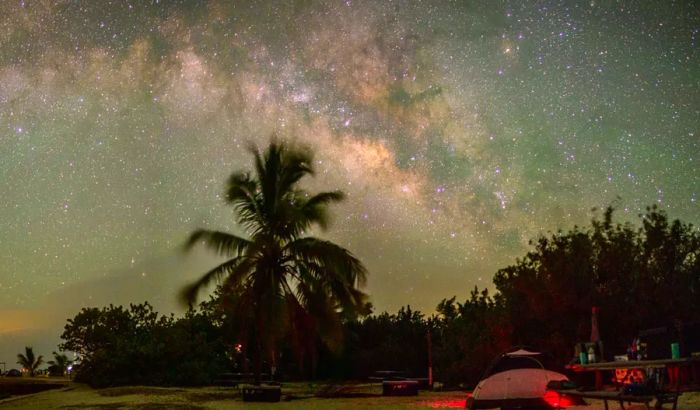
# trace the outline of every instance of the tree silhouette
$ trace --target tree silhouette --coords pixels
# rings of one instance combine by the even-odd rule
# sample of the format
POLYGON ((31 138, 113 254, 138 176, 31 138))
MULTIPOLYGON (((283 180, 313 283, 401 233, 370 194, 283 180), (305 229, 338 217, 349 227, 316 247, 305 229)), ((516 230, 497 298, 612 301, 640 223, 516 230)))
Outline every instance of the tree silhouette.
POLYGON ((26 346, 24 355, 20 353, 17 356, 18 360, 17 363, 19 364, 30 373, 30 376, 34 377, 36 369, 43 363, 43 357, 44 356, 40 355, 36 358, 32 347, 26 346))
POLYGON ((494 283, 505 304, 506 313, 513 328, 511 335, 515 344, 525 344, 542 348, 561 360, 562 364, 572 357, 574 343, 589 340, 591 329, 591 307, 600 308, 599 327, 607 352, 624 352, 631 339, 644 329, 668 327, 673 322, 695 322, 700 313, 700 234, 693 226, 676 220, 670 222, 666 213, 655 207, 649 207, 641 217, 642 226, 637 229, 630 223, 614 223, 613 218, 614 208, 608 207, 603 213, 603 219, 594 218, 590 226, 540 237, 534 244, 534 249, 515 264, 499 270, 494 277, 494 283))
POLYGON ((311 151, 302 148, 289 146, 273 141, 263 154, 252 147, 255 173, 235 172, 229 178, 226 190, 226 202, 234 207, 237 221, 246 232, 246 237, 218 231, 198 230, 192 233, 186 245, 186 250, 201 242, 229 259, 207 272, 198 280, 183 289, 180 297, 190 305, 194 303, 200 290, 217 279, 221 284, 222 300, 241 325, 240 336, 253 358, 255 378, 259 383, 263 359, 269 359, 274 366, 277 342, 285 335, 291 335, 300 349, 315 354, 313 346, 309 348, 309 338, 318 336, 329 346, 337 346, 342 332, 342 320, 366 312, 366 295, 358 289, 365 284, 366 268, 349 251, 331 242, 304 235, 314 225, 326 230, 328 222, 327 205, 345 198, 341 191, 325 192, 312 195, 297 185, 304 176, 313 174, 311 151))
POLYGON ((50 366, 49 369, 50 375, 55 375, 60 376, 64 375, 68 367, 72 362, 65 354, 54 352, 53 353, 54 359, 47 362, 50 366))

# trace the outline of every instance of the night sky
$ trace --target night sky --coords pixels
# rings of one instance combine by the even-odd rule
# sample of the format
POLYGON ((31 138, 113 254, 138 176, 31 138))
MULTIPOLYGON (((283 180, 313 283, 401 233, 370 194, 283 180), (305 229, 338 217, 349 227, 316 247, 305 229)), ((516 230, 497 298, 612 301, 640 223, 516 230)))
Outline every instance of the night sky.
POLYGON ((15 368, 16 355, 26 344, 48 357, 55 348, 64 323, 83 307, 149 301, 162 313, 177 312, 176 290, 214 265, 217 259, 203 250, 185 256, 180 248, 190 232, 199 227, 237 232, 232 211, 221 199, 225 180, 232 171, 251 167, 248 143, 264 148, 272 135, 309 145, 315 152, 317 175, 304 186, 312 191, 342 189, 349 199, 331 209, 335 219, 328 232, 313 232, 351 249, 370 270, 368 291, 378 312, 408 305, 430 313, 441 299, 455 295, 462 301, 474 286, 489 287, 494 273, 525 254, 529 241, 540 234, 587 224, 596 209, 616 205, 619 219, 634 221, 646 206, 655 204, 675 218, 698 225, 700 184, 700 7, 692 1, 355 1, 206 2, 202 1, 58 1, 2 0, 0 8, 0 360, 15 368))

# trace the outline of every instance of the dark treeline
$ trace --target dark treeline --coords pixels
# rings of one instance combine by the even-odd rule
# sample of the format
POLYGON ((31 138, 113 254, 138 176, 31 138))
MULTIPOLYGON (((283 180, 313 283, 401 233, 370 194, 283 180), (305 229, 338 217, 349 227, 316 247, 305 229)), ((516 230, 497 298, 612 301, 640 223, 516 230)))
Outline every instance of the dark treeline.
MULTIPOLYGON (((429 316, 405 306, 395 314, 383 313, 344 323, 342 349, 325 348, 319 335, 288 338, 265 364, 264 371, 269 372, 274 368, 278 379, 324 379, 361 380, 378 370, 401 370, 417 377, 426 377, 428 362, 428 332, 431 336, 434 380, 450 385, 474 386, 493 357, 512 346, 525 345, 547 352, 554 367, 563 365, 574 356, 574 343, 590 338, 591 306, 600 307, 599 325, 607 356, 623 353, 631 340, 640 330, 700 318, 700 232, 690 225, 670 220, 663 211, 651 207, 642 217, 640 226, 613 222, 613 209, 609 208, 588 227, 543 236, 533 243, 533 249, 514 264, 498 271, 494 276, 495 293, 475 288, 466 300, 460 302, 454 297, 442 300, 429 316)), ((182 318, 158 316, 148 304, 83 310, 65 326, 62 349, 76 351, 83 360, 76 377, 95 385, 141 384, 184 385, 211 383, 221 372, 250 372, 251 358, 245 347, 250 341, 240 339, 235 316, 228 315, 215 296, 182 318)))
POLYGON ((84 308, 73 319, 69 319, 61 336, 64 341, 59 347, 63 350, 75 352, 79 358, 74 379, 99 387, 121 385, 201 385, 211 383, 214 376, 229 369, 229 361, 227 355, 228 345, 222 337, 221 328, 215 325, 206 312, 190 311, 181 319, 170 316, 161 316, 147 303, 136 305, 132 304, 129 309, 112 306, 101 308, 84 308))

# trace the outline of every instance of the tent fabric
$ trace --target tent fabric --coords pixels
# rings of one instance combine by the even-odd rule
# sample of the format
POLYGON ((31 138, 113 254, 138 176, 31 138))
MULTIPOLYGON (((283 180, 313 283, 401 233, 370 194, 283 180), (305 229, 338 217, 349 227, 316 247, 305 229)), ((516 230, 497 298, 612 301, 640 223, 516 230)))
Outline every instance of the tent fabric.
POLYGON ((523 349, 518 349, 518 350, 511 352, 505 354, 505 355, 510 357, 525 356, 537 356, 542 354, 540 352, 536 352, 530 351, 523 349))
POLYGON ((473 397, 476 401, 487 400, 501 400, 516 399, 543 398, 546 391, 547 384, 551 381, 556 380, 563 381, 568 379, 566 376, 560 373, 548 370, 527 368, 510 370, 494 374, 482 380, 473 391, 473 397))
POLYGON ((527 350, 520 348, 520 349, 510 352, 503 353, 493 361, 487 370, 482 379, 499 372, 522 368, 533 368, 544 369, 543 365, 536 357, 542 354, 541 353, 527 350))
POLYGON ((503 354, 497 358, 487 372, 489 376, 482 379, 478 384, 468 399, 467 406, 470 409, 488 408, 510 406, 530 406, 541 407, 546 404, 544 397, 547 390, 547 385, 552 381, 566 381, 570 380, 563 374, 545 369, 541 362, 535 357, 542 353, 520 349, 503 354))

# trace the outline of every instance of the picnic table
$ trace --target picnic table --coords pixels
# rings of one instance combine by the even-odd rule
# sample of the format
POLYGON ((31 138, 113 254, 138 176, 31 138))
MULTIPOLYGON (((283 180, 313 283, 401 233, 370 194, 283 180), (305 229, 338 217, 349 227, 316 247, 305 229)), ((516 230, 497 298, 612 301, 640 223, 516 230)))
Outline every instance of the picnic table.
MULTIPOLYGON (((669 376, 669 384, 674 386, 680 383, 678 376, 681 367, 695 367, 700 361, 700 357, 694 356, 678 359, 641 360, 619 361, 612 361, 584 364, 586 365, 576 364, 570 365, 566 367, 576 372, 595 372, 595 386, 597 390, 602 390, 602 372, 607 371, 613 371, 617 369, 638 369, 665 368, 669 376)), ((695 375, 691 374, 692 378, 696 379, 695 375)), ((697 380, 692 381, 697 383, 697 380)))
POLYGON ((396 370, 378 370, 380 371, 375 371, 373 375, 369 377, 370 380, 379 381, 385 381, 404 380, 407 378, 405 372, 396 370))
POLYGON ((429 383, 428 378, 419 378, 407 377, 405 372, 394 370, 381 370, 374 372, 374 375, 369 377, 370 380, 380 382, 382 385, 383 395, 417 395, 419 389, 428 389, 432 387, 429 383))
POLYGON ((595 387, 591 389, 555 389, 559 394, 583 398, 603 400, 606 410, 608 409, 608 401, 617 402, 621 409, 625 409, 624 403, 635 403, 644 404, 647 409, 651 409, 650 404, 654 402, 654 409, 662 409, 664 404, 671 404, 673 410, 677 408, 678 397, 681 393, 681 384, 678 376, 680 367, 692 366, 700 361, 699 357, 688 357, 690 358, 674 359, 646 360, 602 362, 582 365, 577 364, 566 367, 576 372, 595 372, 595 387), (651 383, 636 385, 621 385, 611 389, 603 388, 602 373, 606 371, 614 371, 618 369, 644 369, 665 369, 668 374, 667 382, 656 384, 651 383))
POLYGON ((608 401, 617 402, 621 409, 625 410, 625 403, 637 403, 644 404, 647 409, 651 410, 650 403, 656 399, 654 409, 662 409, 664 404, 672 404, 672 409, 676 410, 678 397, 680 393, 677 389, 674 391, 656 390, 647 394, 631 394, 624 391, 626 390, 597 390, 563 389, 554 389, 558 394, 566 396, 602 400, 604 403, 605 410, 609 410, 608 401))

